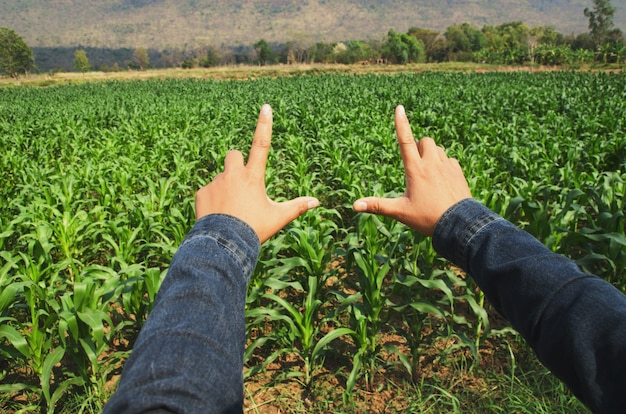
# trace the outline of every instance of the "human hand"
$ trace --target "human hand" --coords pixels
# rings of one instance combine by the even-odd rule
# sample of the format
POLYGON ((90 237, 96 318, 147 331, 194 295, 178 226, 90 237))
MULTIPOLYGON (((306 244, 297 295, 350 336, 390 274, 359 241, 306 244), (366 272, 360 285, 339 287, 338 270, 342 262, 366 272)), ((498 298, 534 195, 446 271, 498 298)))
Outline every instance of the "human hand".
POLYGON ((320 201, 313 197, 301 197, 280 203, 276 203, 267 196, 265 185, 265 170, 271 142, 272 122, 272 111, 270 106, 265 104, 261 109, 247 164, 244 164, 244 157, 240 151, 232 150, 227 153, 224 163, 224 171, 216 176, 212 182, 197 191, 196 196, 196 220, 210 214, 226 214, 239 218, 252 227, 257 234, 261 243, 263 243, 290 222, 307 211, 318 206, 320 201))
POLYGON ((405 111, 402 106, 397 106, 395 113, 395 123, 398 141, 406 175, 406 189, 403 195, 398 198, 365 197, 354 202, 353 207, 354 211, 378 214, 395 219, 424 234, 431 236, 437 222, 446 210, 460 200, 471 197, 469 188, 458 161, 452 158, 448 158, 442 148, 437 146, 431 138, 424 138, 416 143, 413 136, 405 111))

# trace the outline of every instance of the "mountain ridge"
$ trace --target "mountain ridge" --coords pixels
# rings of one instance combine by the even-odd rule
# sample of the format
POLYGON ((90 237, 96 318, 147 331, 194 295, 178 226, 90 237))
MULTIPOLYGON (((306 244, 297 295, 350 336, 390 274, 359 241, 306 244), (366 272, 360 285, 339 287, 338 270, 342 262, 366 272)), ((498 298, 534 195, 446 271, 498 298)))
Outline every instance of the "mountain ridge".
MULTIPOLYGON (((520 20, 529 26, 551 25, 564 34, 575 34, 587 31, 588 19, 582 14, 585 7, 592 7, 591 0, 428 0, 418 1, 396 0, 249 0, 226 2, 211 0, 104 0, 86 3, 75 0, 0 0, 0 26, 9 27, 21 35, 29 45, 42 47, 71 46, 79 45, 111 48, 140 46, 159 49, 250 44, 263 38, 270 42, 285 42, 292 41, 310 44, 319 41, 331 42, 353 39, 381 39, 389 29, 403 32, 414 26, 441 31, 452 24, 466 22, 478 27, 520 20)), ((614 21, 617 28, 626 29, 626 0, 612 0, 616 11, 614 21)))

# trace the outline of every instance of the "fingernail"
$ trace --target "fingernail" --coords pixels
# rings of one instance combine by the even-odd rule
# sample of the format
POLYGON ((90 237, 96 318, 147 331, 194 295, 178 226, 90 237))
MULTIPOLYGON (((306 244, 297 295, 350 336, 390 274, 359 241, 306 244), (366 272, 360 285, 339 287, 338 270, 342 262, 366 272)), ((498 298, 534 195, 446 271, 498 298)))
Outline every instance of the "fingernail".
POLYGON ((308 201, 308 209, 312 209, 318 207, 319 205, 319 200, 315 199, 313 199, 308 201))
POLYGON ((358 201, 354 203, 353 208, 354 210, 358 212, 367 210, 367 203, 366 203, 362 201, 358 201))
POLYGON ((401 115, 405 115, 405 109, 403 105, 398 105, 398 113, 401 115))
POLYGON ((269 104, 264 104, 261 109, 261 113, 266 115, 271 113, 271 108, 269 104))

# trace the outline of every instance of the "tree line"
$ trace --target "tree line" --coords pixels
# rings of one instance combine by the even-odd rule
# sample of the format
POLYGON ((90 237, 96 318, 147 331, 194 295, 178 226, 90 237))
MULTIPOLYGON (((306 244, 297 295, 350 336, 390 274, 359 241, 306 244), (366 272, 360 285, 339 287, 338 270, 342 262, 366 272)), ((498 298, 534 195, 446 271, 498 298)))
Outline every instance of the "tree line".
POLYGON ((308 43, 305 39, 279 43, 268 43, 264 38, 251 45, 217 48, 210 46, 189 50, 175 49, 160 51, 140 47, 135 49, 61 48, 35 48, 35 54, 13 30, 0 28, 0 70, 12 77, 38 69, 42 71, 69 70, 84 72, 91 70, 112 71, 135 69, 178 67, 187 68, 247 64, 257 65, 311 63, 366 64, 400 64, 457 61, 502 64, 574 65, 596 63, 606 64, 613 63, 622 64, 626 59, 626 43, 622 32, 613 25, 614 8, 608 0, 593 0, 593 8, 585 8, 584 15, 589 19, 589 31, 576 35, 564 35, 551 26, 529 27, 521 22, 511 22, 498 25, 486 25, 481 28, 465 23, 452 25, 442 32, 412 26, 405 34, 390 30, 382 40, 327 42, 308 43))

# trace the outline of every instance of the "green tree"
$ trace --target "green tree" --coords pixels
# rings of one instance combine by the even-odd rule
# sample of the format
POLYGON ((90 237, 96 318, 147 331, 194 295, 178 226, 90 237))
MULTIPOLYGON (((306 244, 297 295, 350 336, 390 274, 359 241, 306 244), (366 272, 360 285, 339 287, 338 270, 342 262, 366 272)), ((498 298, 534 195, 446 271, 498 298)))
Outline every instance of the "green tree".
MULTIPOLYGON (((530 50, 531 61, 534 63, 547 64, 560 64, 552 62, 559 57, 567 56, 567 53, 560 53, 570 47, 564 48, 562 47, 564 40, 562 35, 552 26, 538 26, 530 29, 529 31, 528 42, 530 50)), ((564 63, 568 63, 566 59, 559 59, 564 63)))
POLYGON ((462 61, 469 61, 473 59, 473 52, 477 52, 487 46, 487 39, 482 31, 474 27, 467 23, 461 23, 463 24, 449 26, 445 33, 449 55, 449 60, 462 61))
POLYGON ((424 29, 417 27, 412 27, 408 30, 407 34, 414 37, 419 40, 424 44, 426 55, 427 60, 431 59, 433 49, 438 37, 439 37, 440 32, 428 29, 424 29))
POLYGON ((181 68, 186 69, 191 69, 195 67, 196 63, 194 59, 192 58, 187 58, 183 60, 181 64, 181 68))
POLYGON ((409 58, 409 62, 414 63, 422 63, 426 61, 426 50, 423 42, 415 37, 411 36, 407 34, 403 33, 401 37, 402 42, 407 45, 409 58))
POLYGON ((150 63, 149 55, 147 49, 143 47, 139 47, 134 50, 132 59, 133 63, 134 63, 138 66, 141 71, 149 67, 150 63))
POLYGON ((393 30, 389 30, 387 37, 383 45, 383 57, 385 57, 389 63, 396 64, 402 64, 407 63, 408 59, 408 49, 406 45, 401 41, 400 35, 393 30))
POLYGON ((590 33, 581 33, 572 39, 570 43, 573 50, 585 50, 592 51, 595 49, 594 45, 594 41, 590 33))
POLYGON ((545 25, 547 26, 538 26, 534 27, 529 30, 529 34, 531 37, 531 41, 537 45, 559 45, 563 43, 563 35, 556 30, 553 26, 545 25))
POLYGON ((199 66, 207 68, 217 66, 220 62, 220 56, 217 50, 212 47, 206 48, 206 52, 199 60, 199 66))
POLYGON ((426 53, 424 43, 415 37, 408 34, 399 34, 392 30, 390 30, 385 41, 382 46, 382 55, 391 63, 402 64, 409 63, 424 62, 426 58, 426 53))
POLYGON ((482 31, 487 40, 487 48, 481 51, 481 58, 490 63, 503 64, 521 64, 528 60, 530 56, 529 37, 529 28, 521 22, 511 22, 496 26, 484 26, 482 31))
POLYGON ((32 50, 16 32, 7 28, 3 27, 0 30, 0 71, 7 74, 18 80, 19 75, 28 73, 34 66, 34 58, 32 50))
POLYGON ((584 14, 589 20, 589 28, 596 47, 601 45, 606 42, 607 38, 613 27, 613 17, 615 12, 615 8, 611 4, 610 0, 592 0, 594 5, 592 11, 588 8, 584 8, 584 14))
POLYGON ((257 53, 257 59, 258 63, 262 66, 268 64, 274 63, 275 59, 275 53, 263 38, 253 45, 253 46, 257 53))
POLYGON ((333 58, 333 50, 336 44, 327 43, 323 42, 319 42, 312 46, 309 53, 312 61, 319 63, 330 63, 333 58))
POLYGON ((75 62, 74 66, 75 70, 84 73, 90 70, 91 66, 85 50, 79 49, 74 52, 74 58, 75 62))
POLYGON ((446 29, 445 36, 449 44, 449 48, 451 52, 468 52, 472 50, 472 47, 470 39, 467 36, 461 25, 457 24, 450 26, 446 29))
POLYGON ((367 44, 360 41, 351 40, 345 44, 341 43, 337 44, 334 50, 336 63, 351 64, 359 62, 365 63, 372 58, 372 51, 370 45, 367 44))

